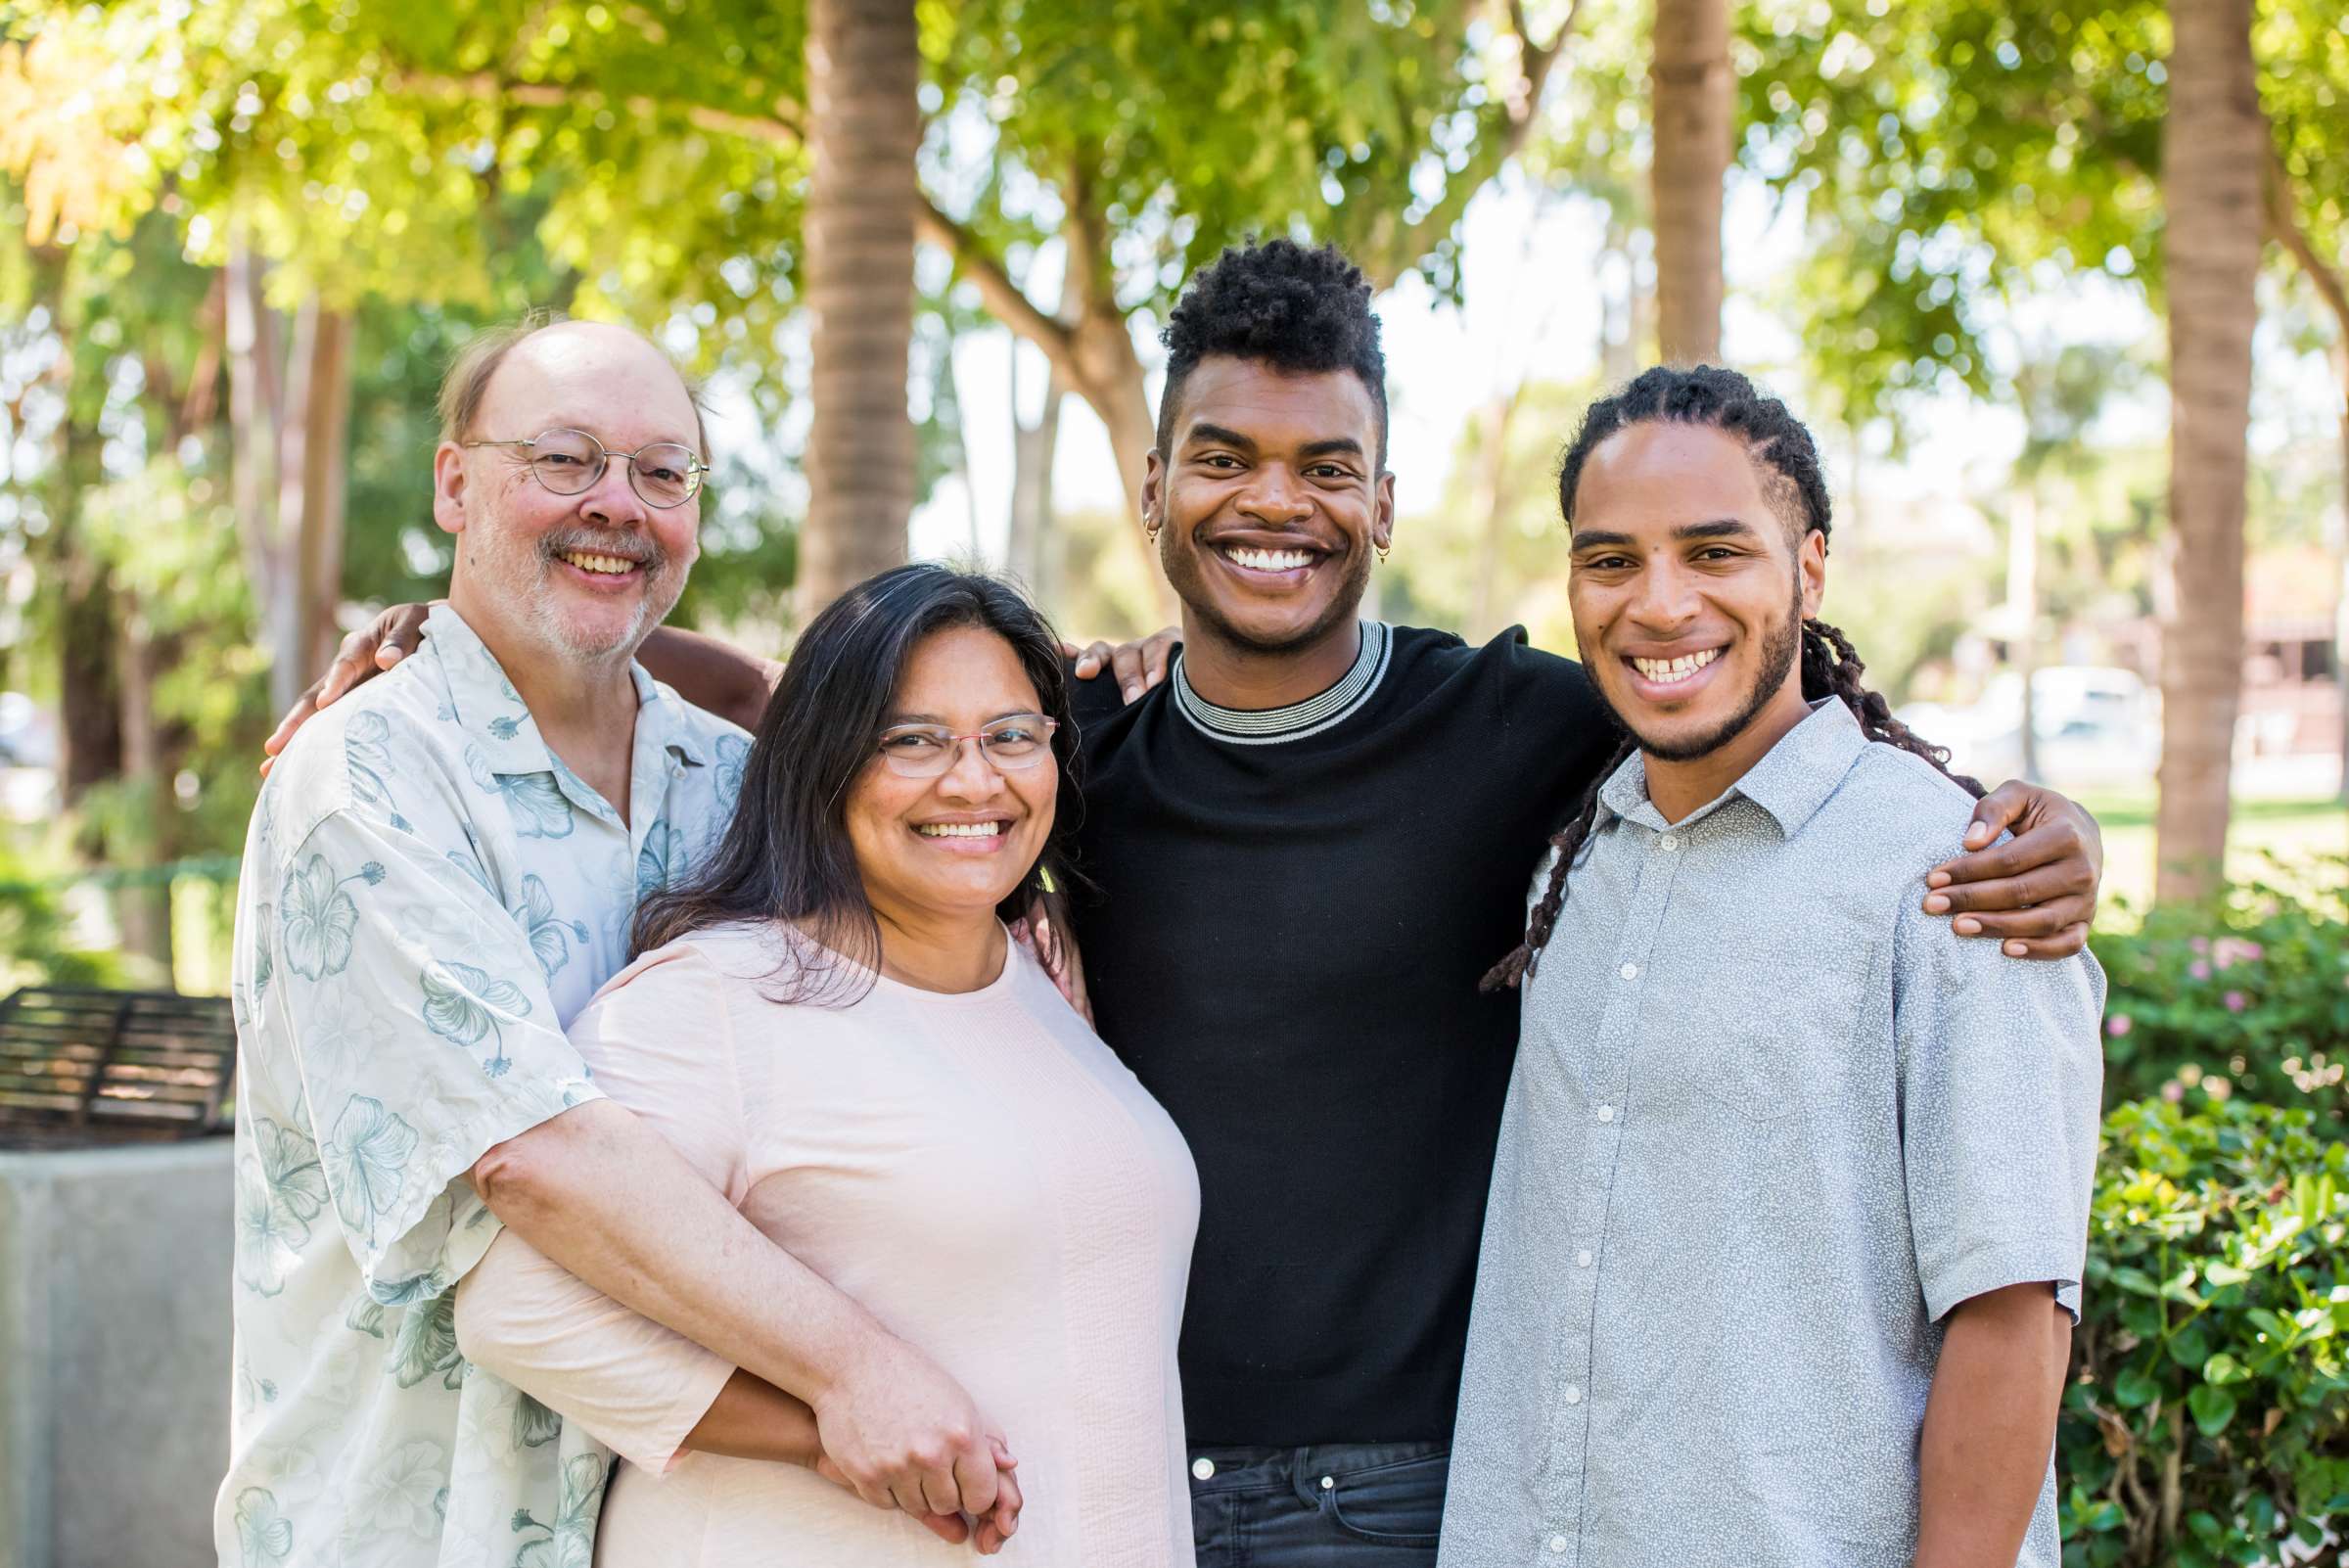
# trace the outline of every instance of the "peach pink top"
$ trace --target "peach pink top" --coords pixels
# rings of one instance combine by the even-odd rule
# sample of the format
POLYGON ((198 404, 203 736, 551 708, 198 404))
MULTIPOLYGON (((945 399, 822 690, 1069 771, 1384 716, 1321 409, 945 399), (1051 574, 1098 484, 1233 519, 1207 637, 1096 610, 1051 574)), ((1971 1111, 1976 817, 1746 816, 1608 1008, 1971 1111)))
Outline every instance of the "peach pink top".
MULTIPOLYGON (((1198 1201, 1193 1164, 1174 1125, 1015 945, 998 979, 973 993, 931 993, 883 979, 852 1006, 781 1005, 767 999, 786 949, 772 927, 703 932, 646 955, 609 982, 570 1032, 601 1088, 662 1131, 756 1226, 953 1374, 1009 1439, 1027 1500, 1019 1531, 997 1561, 1070 1568, 1159 1568, 1192 1558, 1175 1351, 1198 1201)), ((459 1312, 468 1354, 609 1444, 622 1457, 603 1514, 595 1561, 606 1568, 791 1562, 852 1568, 968 1564, 971 1548, 945 1545, 903 1515, 875 1508, 806 1469, 675 1451, 731 1373, 725 1361, 597 1295, 508 1235, 466 1282, 459 1312)))

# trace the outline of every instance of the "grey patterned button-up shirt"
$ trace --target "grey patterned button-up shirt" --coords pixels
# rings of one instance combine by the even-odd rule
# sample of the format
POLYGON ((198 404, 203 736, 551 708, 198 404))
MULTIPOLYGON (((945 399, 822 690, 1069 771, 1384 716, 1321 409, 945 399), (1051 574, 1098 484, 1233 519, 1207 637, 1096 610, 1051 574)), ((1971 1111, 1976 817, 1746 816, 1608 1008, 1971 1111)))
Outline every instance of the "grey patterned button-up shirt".
MULTIPOLYGON (((1442 1540, 1446 1568, 1643 1568, 1654 1563, 1907 1568, 1915 1543, 1918 1436, 1947 1314, 1970 1296, 2043 1280, 2076 1315, 2097 1132, 2101 975, 2091 958, 2018 962, 1920 912, 1923 872, 1957 852, 1972 803, 1915 756, 1865 740, 1847 708, 1823 703, 1723 798, 1669 827, 1649 801, 1636 754, 1605 782, 1596 825, 1523 1005, 1523 1026, 1488 1211, 1442 1540)), ((2020 1561, 2058 1563, 2051 1466, 2020 1561)))

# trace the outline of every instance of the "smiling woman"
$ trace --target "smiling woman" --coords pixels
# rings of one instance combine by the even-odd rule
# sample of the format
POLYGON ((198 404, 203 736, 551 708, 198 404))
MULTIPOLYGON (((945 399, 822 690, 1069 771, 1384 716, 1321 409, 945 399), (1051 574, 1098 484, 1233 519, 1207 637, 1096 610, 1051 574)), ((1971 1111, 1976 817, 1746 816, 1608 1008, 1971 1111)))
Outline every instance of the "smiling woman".
POLYGON ((634 961, 576 1020, 570 1036, 602 1090, 659 1129, 760 1228, 925 1354, 958 1384, 996 1455, 996 1474, 955 1475, 969 1524, 878 1509, 813 1469, 827 1434, 807 1406, 602 1298, 507 1232, 465 1283, 457 1314, 463 1351, 622 1454, 596 1545, 599 1565, 764 1563, 780 1539, 808 1560, 866 1568, 945 1560, 938 1536, 975 1527, 983 1550, 1017 1529, 1023 1559, 1074 1568, 1185 1561, 1192 1555, 1174 1354, 1198 1200, 1193 1167, 1175 1127, 1006 932, 1056 858, 1058 800, 1073 735, 1058 641, 1015 590, 985 576, 910 565, 854 587, 809 624, 774 692, 748 757, 737 814, 699 874, 639 903, 634 961))
POLYGON ((1055 807, 1061 774, 1074 751, 1063 660, 1050 627, 1011 587, 985 576, 917 565, 886 573, 852 589, 811 622, 776 688, 753 741, 738 811, 701 876, 640 903, 634 930, 638 953, 731 920, 783 921, 811 940, 805 962, 779 984, 792 1000, 848 1001, 893 965, 925 965, 926 934, 947 913, 1018 919, 1055 872, 1066 885, 1055 807))

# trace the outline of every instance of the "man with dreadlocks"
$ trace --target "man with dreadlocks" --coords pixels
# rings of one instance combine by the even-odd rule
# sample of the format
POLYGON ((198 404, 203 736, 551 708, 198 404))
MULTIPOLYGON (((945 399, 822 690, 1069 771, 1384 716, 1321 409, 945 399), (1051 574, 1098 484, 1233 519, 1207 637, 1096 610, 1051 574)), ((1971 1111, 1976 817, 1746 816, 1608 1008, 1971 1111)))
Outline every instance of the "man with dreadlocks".
POLYGON ((1629 738, 1554 839, 1524 939, 1487 980, 1522 989, 1523 1020, 1485 1227, 1443 1536, 1446 1568, 1632 1568, 1665 1558, 1755 1568, 1986 1568, 2058 1563, 2051 1446, 2080 1289, 2097 1127, 2102 977, 2091 956, 2018 966, 1934 928, 1920 910, 1925 876, 1959 841, 1979 787, 1890 715, 1848 641, 1820 621, 1830 509, 1810 433, 1739 374, 1709 368, 1651 370, 1591 409, 1563 461, 1559 501, 1570 528, 1570 602, 1586 669, 1629 738))
MULTIPOLYGON (((1425 1568, 1435 1554, 1482 1219, 1519 1020, 1513 996, 1477 993, 1477 981, 1522 929, 1526 871, 1608 758, 1616 733, 1579 665, 1529 648, 1518 629, 1476 649, 1452 634, 1363 619, 1364 588, 1395 534, 1384 363, 1367 283, 1339 252, 1281 240, 1232 249, 1193 280, 1168 322, 1168 374, 1141 503, 1160 562, 1183 603, 1181 648, 1171 676, 1148 691, 1135 649, 1117 650, 1118 680, 1080 681, 1082 893, 1075 919, 1099 1031, 1179 1126, 1199 1170, 1203 1207, 1179 1345, 1199 1560, 1225 1568, 1425 1568)), ((2008 784, 1981 804, 1971 851, 1941 867, 1927 903, 1986 953, 2058 959, 2080 949, 2094 905, 2098 853, 2093 821, 2056 794, 2008 784)), ((689 633, 660 632, 644 646, 645 664, 708 709, 756 724, 776 668, 689 633)), ((347 643, 328 689, 377 662, 376 636, 347 643)), ((412 619, 379 622, 386 659, 415 645, 412 619)))

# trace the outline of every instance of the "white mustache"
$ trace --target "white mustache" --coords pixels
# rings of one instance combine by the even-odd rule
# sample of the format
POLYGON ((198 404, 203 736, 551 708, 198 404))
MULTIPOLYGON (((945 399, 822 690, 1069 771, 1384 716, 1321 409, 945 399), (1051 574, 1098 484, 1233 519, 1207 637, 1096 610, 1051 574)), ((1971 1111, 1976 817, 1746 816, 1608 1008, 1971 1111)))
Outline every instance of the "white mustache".
POLYGON ((541 554, 550 561, 566 553, 600 554, 633 562, 646 569, 648 575, 666 568, 668 556, 654 542, 635 535, 622 535, 615 539, 605 539, 580 530, 548 536, 541 544, 541 554))

